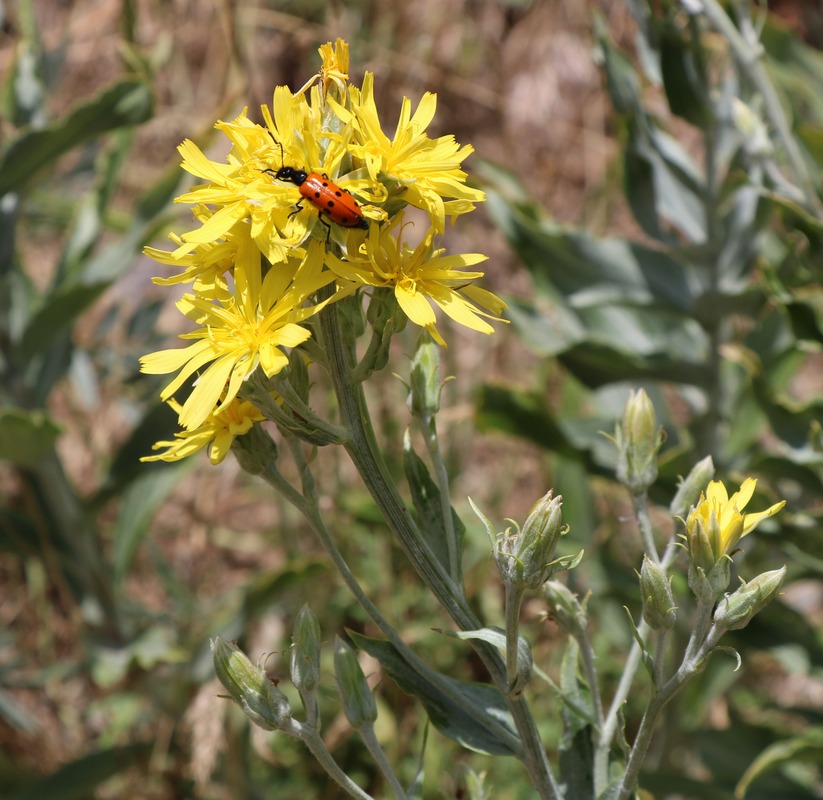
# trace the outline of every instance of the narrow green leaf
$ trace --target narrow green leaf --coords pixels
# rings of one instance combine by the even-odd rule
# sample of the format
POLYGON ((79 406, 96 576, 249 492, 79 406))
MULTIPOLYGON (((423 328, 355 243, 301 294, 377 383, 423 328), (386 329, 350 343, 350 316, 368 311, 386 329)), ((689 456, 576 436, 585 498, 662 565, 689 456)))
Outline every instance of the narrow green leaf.
POLYGON ((114 530, 113 563, 116 581, 121 583, 127 574, 136 551, 148 528, 149 524, 158 508, 171 493, 185 474, 191 471, 195 463, 193 459, 188 459, 181 462, 158 469, 146 469, 138 479, 131 483, 123 494, 114 530))
POLYGON ((58 336, 66 332, 75 319, 89 307, 109 285, 108 281, 84 285, 76 285, 59 289, 48 297, 28 323, 16 355, 21 363, 28 361, 49 347, 58 336))
POLYGON ((423 704, 434 726, 443 734, 470 750, 491 755, 516 755, 520 749, 518 735, 501 693, 491 685, 463 682, 417 664, 411 665, 393 645, 386 641, 374 639, 349 631, 349 636, 357 646, 379 661, 388 674, 407 693, 415 697, 423 704))
POLYGON ((152 740, 138 742, 123 746, 97 751, 71 762, 50 775, 11 795, 8 800, 84 800, 92 795, 100 784, 114 776, 134 768, 146 770, 148 759, 156 743, 152 740))
POLYGON ((124 126, 140 124, 152 117, 154 100, 150 89, 142 80, 128 79, 119 82, 108 88, 91 100, 76 107, 65 117, 37 130, 28 130, 16 138, 0 157, 0 195, 21 189, 35 173, 69 150, 87 140, 124 126))
POLYGON ((27 411, 22 409, 6 407, 0 409, 0 459, 6 459, 20 466, 31 467, 46 453, 51 450, 62 430, 41 410, 27 411))

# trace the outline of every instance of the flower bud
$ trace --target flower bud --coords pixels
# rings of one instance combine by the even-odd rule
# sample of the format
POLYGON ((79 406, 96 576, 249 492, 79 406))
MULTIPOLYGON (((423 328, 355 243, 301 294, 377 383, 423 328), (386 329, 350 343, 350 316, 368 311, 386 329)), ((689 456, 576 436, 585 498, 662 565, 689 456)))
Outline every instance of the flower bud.
POLYGON ((681 482, 675 495, 670 505, 670 511, 672 516, 685 519, 691 507, 697 505, 704 490, 714 475, 715 469, 711 456, 707 456, 696 464, 681 482))
POLYGON ((617 477, 633 494, 641 494, 657 479, 657 455, 663 441, 662 429, 658 427, 653 406, 646 392, 641 389, 631 393, 626 404, 621 422, 617 424, 615 442, 618 450, 617 477))
POLYGON ((334 654, 335 677, 343 704, 344 712, 350 724, 356 730, 373 723, 377 717, 376 703, 361 668, 355 652, 345 641, 336 636, 334 654))
POLYGON ((782 568, 761 574, 748 583, 744 583, 733 593, 724 597, 718 605, 714 615, 715 625, 726 630, 738 630, 744 628, 749 623, 753 616, 763 609, 773 598, 778 591, 788 570, 784 565, 782 568))
POLYGON ((653 561, 646 555, 643 561, 640 574, 640 585, 643 614, 644 618, 651 628, 658 631, 671 629, 676 620, 676 609, 669 579, 659 564, 653 561))
POLYGON ((429 417, 434 415, 439 411, 441 387, 439 370, 440 362, 439 347, 425 328, 420 334, 412 361, 408 402, 409 409, 414 416, 418 417, 422 416, 429 417))
POLYGON ((523 526, 514 533, 507 532, 501 535, 497 543, 496 560, 503 581, 512 585, 534 590, 539 588, 549 578, 556 563, 552 559, 558 541, 569 529, 562 523, 562 496, 552 497, 551 490, 534 505, 523 526))
POLYGON ((585 633, 588 623, 587 614, 585 608, 585 600, 582 605, 567 586, 557 581, 551 580, 544 584, 544 595, 552 615, 563 629, 572 637, 576 637, 585 633))
POLYGON ((290 666, 293 685, 301 692, 314 692, 320 680, 320 639, 321 635, 319 622, 308 606, 304 605, 298 615, 294 627, 290 666))
POLYGON ((266 469, 277 461, 278 455, 278 449, 276 444, 269 434, 260 425, 255 425, 248 433, 235 439, 232 444, 232 450, 244 471, 252 475, 259 475, 264 473, 266 469))
POLYGON ((215 671, 219 680, 253 723, 266 730, 270 731, 282 728, 291 717, 291 709, 287 698, 270 680, 260 665, 254 665, 242 651, 234 644, 230 643, 218 636, 211 643, 215 671))

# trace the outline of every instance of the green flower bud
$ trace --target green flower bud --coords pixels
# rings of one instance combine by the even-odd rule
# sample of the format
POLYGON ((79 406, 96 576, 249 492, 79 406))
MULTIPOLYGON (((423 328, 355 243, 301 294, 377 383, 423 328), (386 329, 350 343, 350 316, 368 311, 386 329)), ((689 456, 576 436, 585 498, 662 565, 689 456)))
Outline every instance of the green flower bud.
POLYGON ((672 516, 685 519, 691 507, 697 505, 705 488, 714 476, 715 470, 711 456, 707 456, 696 464, 681 482, 675 495, 670 505, 670 509, 672 516))
POLYGON ((320 680, 320 641, 321 635, 319 622, 308 606, 304 605, 298 615, 294 627, 290 664, 292 683, 301 692, 314 692, 320 680))
POLYGON ((373 723, 377 717, 376 702, 363 673, 354 650, 342 639, 336 636, 334 654, 335 677, 343 704, 344 712, 349 722, 355 730, 373 723))
POLYGON ((577 637, 585 633, 588 625, 587 614, 585 608, 585 600, 582 605, 568 587, 557 581, 549 580, 544 585, 544 595, 552 615, 566 632, 573 637, 577 637))
POLYGON ((440 364, 439 346, 435 343, 428 331, 424 329, 420 333, 412 361, 408 402, 409 409, 415 417, 429 417, 434 415, 439 411, 441 387, 439 370, 440 364))
POLYGON ((640 574, 640 585, 643 614, 645 620, 653 630, 668 630, 673 626, 676 620, 676 609, 669 579, 659 564, 653 561, 646 555, 643 561, 640 574))
POLYGON ((270 731, 282 728, 291 717, 292 712, 287 698, 270 680, 261 665, 254 665, 236 645, 225 640, 218 636, 211 643, 214 667, 218 678, 229 693, 230 697, 237 702, 253 723, 266 730, 270 731))
POLYGON ((562 521, 562 496, 553 497, 550 491, 535 504, 522 527, 514 533, 506 532, 499 535, 495 556, 503 582, 516 586, 536 590, 548 579, 557 563, 552 560, 559 538, 569 531, 562 521))
POLYGON ((724 597, 718 605, 714 615, 715 625, 726 630, 738 630, 744 628, 749 623, 753 616, 763 609, 773 598, 781 586, 788 569, 784 566, 782 568, 761 574, 748 583, 744 583, 733 593, 724 597))
POLYGON ((622 420, 616 427, 615 442, 618 450, 617 477, 633 494, 641 494, 657 479, 657 454, 663 442, 663 434, 657 423, 653 405, 643 389, 631 393, 625 407, 622 420))
POLYGON ((259 475, 264 473, 268 466, 276 462, 278 457, 278 449, 276 444, 269 434, 260 425, 254 425, 246 435, 236 438, 232 444, 232 450, 244 471, 252 475, 259 475))
POLYGON ((698 599, 715 600, 727 589, 730 579, 730 573, 731 559, 725 556, 707 570, 690 564, 688 575, 688 585, 698 599))

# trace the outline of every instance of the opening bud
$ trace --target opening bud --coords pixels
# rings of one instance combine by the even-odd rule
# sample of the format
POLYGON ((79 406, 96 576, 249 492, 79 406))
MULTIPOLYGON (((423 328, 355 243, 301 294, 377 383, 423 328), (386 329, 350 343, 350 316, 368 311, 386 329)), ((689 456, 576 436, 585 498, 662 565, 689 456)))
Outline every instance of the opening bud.
POLYGON ((261 665, 254 665, 238 647, 218 636, 211 643, 214 668, 218 678, 231 696, 253 723, 266 730, 271 731, 283 728, 290 719, 292 712, 287 698, 272 682, 266 674, 261 665))

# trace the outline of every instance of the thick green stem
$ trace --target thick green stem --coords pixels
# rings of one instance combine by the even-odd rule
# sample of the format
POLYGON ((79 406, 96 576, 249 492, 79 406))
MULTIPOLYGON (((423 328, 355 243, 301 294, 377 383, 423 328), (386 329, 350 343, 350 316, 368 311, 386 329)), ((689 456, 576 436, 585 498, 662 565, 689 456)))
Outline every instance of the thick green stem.
POLYGON ((518 681, 518 653, 519 619, 524 593, 523 589, 515 586, 510 582, 505 583, 505 622, 507 691, 511 692, 516 688, 518 681))
MULTIPOLYGON (((353 345, 342 336, 336 308, 332 303, 319 314, 321 340, 327 355, 327 365, 335 390, 342 422, 349 430, 351 437, 346 444, 347 451, 379 510, 394 533, 420 577, 461 630, 467 631, 479 629, 482 625, 469 606, 461 591, 425 543, 408 509, 399 494, 378 449, 361 385, 351 379, 351 371, 354 360, 353 345)), ((505 694, 507 685, 504 665, 496 649, 480 640, 472 640, 472 645, 484 663, 497 687, 503 692, 521 738, 524 764, 532 780, 539 797, 560 800, 562 794, 553 774, 531 713, 522 696, 505 694)))

